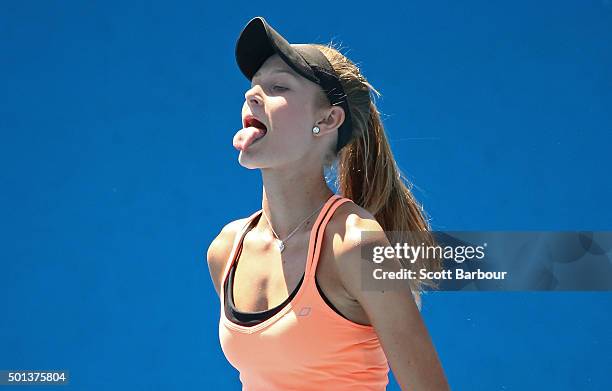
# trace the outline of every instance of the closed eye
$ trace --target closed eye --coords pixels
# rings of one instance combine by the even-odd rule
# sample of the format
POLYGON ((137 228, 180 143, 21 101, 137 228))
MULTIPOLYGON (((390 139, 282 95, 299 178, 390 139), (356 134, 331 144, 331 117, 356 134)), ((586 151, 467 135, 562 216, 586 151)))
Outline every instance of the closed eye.
MULTIPOLYGON (((289 91, 290 89, 286 87, 279 85, 273 85, 271 88, 272 91, 281 92, 289 91)), ((255 87, 253 86, 252 86, 251 89, 255 87)), ((267 86, 266 90, 268 88, 267 86)))

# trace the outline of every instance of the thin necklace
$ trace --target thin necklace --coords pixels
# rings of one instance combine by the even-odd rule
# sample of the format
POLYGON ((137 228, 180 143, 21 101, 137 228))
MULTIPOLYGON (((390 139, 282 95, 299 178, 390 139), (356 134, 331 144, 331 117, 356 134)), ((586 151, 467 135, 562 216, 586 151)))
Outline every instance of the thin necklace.
POLYGON ((327 201, 325 201, 321 206, 314 211, 299 224, 285 239, 281 239, 274 230, 271 225, 270 221, 262 207, 262 213, 265 218, 277 241, 277 245, 281 253, 282 253, 285 248, 285 244, 297 231, 304 223, 324 206, 327 201))

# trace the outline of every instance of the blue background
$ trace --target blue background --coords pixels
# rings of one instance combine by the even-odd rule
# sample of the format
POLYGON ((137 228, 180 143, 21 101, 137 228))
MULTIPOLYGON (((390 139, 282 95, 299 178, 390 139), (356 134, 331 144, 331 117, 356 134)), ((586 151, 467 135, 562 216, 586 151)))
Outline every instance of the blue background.
MULTIPOLYGON (((1 184, 0 369, 68 369, 73 390, 141 389, 154 390, 239 389, 238 374, 224 358, 218 340, 219 303, 204 258, 209 244, 226 222, 246 216, 261 207, 260 173, 241 168, 231 141, 240 124, 241 109, 248 83, 234 63, 234 43, 247 20, 261 14, 292 43, 338 41, 382 95, 378 102, 398 165, 415 185, 414 191, 438 230, 611 230, 612 212, 606 206, 612 196, 610 180, 612 128, 612 7, 611 1, 518 1, 508 2, 468 1, 335 3, 315 1, 302 5, 245 2, 222 6, 214 2, 4 1, 0 7, 0 176, 1 184)), ((610 293, 448 293, 426 295, 423 313, 451 385, 456 390, 612 390, 609 371, 612 351, 610 293)), ((390 391, 400 389, 391 377, 390 391)))

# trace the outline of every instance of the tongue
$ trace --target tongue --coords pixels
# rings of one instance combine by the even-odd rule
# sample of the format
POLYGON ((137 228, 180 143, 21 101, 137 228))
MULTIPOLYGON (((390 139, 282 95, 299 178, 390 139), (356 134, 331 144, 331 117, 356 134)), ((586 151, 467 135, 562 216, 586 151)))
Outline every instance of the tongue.
POLYGON ((253 127, 249 127, 241 129, 237 132, 233 139, 233 146, 238 150, 244 151, 257 139, 265 135, 265 131, 261 129, 253 127))

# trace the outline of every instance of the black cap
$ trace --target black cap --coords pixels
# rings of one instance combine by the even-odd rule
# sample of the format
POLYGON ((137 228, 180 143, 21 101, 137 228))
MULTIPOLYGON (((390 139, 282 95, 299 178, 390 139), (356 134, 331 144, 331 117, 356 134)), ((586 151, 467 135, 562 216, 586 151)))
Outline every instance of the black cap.
MULTIPOLYGON (((313 45, 305 44, 291 44, 269 25, 263 17, 255 17, 249 21, 240 34, 235 49, 236 60, 241 71, 250 81, 261 66, 270 56, 276 54, 294 70, 300 75, 321 86, 332 105, 338 105, 344 109, 345 115, 345 120, 338 130, 338 139, 336 148, 337 152, 350 141, 352 133, 352 126, 351 115, 347 98, 341 83, 339 77, 323 53, 313 45)), ((369 110, 369 89, 364 85, 363 91, 368 94, 367 100, 368 104, 365 110, 369 110)))

